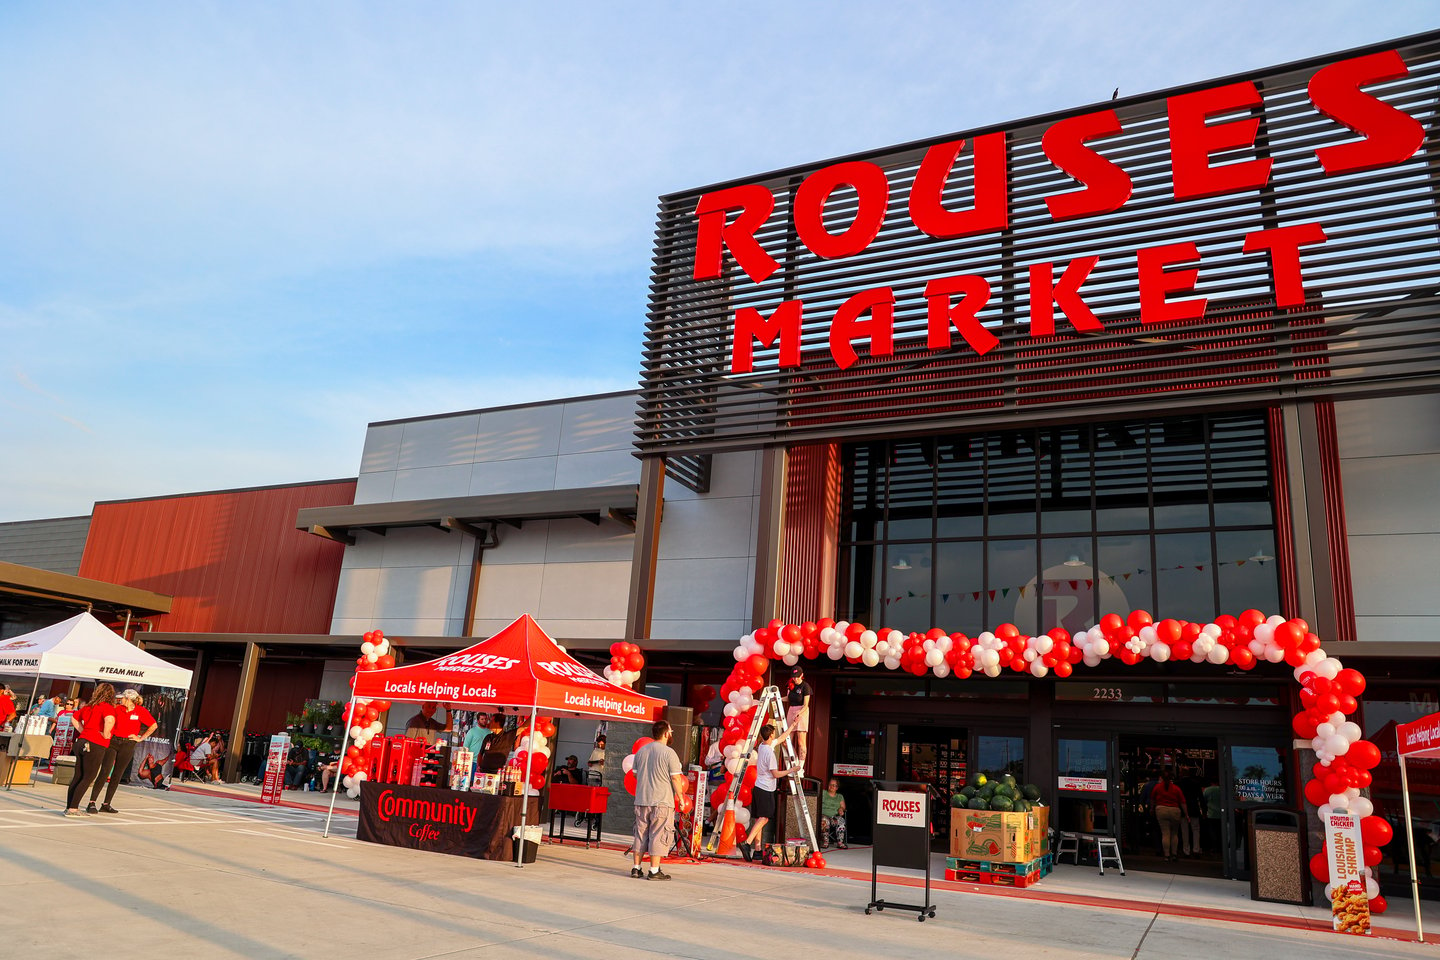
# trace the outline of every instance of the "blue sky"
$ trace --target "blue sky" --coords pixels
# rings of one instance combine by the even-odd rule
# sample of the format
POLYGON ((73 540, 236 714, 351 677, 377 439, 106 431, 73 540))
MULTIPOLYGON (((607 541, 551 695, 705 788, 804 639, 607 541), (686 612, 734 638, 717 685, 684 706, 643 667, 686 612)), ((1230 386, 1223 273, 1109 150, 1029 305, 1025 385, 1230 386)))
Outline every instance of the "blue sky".
POLYGON ((86 514, 97 500, 354 476, 367 422, 633 387, 637 379, 656 199, 665 192, 1107 99, 1117 85, 1126 96, 1433 29, 1434 2, 1112 3, 608 3, 0 4, 0 521, 86 514))

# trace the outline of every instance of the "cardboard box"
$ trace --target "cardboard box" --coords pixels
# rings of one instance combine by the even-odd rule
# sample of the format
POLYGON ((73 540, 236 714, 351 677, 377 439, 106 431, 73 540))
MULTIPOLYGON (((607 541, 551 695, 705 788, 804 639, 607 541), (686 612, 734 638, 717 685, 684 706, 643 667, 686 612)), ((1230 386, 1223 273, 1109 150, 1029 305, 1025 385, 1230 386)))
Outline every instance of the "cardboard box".
POLYGON ((1040 854, 1027 856, 1033 831, 1032 814, 958 809, 951 812, 950 855, 970 860, 1016 862, 1033 859, 1040 854))

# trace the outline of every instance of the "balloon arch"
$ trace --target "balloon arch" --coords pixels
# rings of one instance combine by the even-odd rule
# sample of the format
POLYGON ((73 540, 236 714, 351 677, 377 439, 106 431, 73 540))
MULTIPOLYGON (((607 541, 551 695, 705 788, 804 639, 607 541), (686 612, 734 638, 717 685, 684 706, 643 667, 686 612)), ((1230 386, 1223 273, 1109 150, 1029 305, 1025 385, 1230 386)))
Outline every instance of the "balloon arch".
MULTIPOLYGON (((1042 678, 1050 673, 1067 678, 1080 663, 1093 668, 1112 658, 1131 666, 1143 660, 1205 662, 1251 670, 1261 660, 1293 666, 1303 708, 1293 719, 1294 733, 1309 740, 1318 758, 1302 791, 1323 820, 1332 808, 1342 808, 1361 817, 1367 891, 1373 912, 1384 912, 1385 903, 1371 874, 1394 830, 1360 791, 1368 787, 1382 754, 1350 717, 1367 682, 1360 672, 1327 655, 1305 621, 1249 611, 1203 624, 1174 619, 1156 620, 1138 609, 1125 618, 1111 612, 1089 630, 1072 634, 1061 628, 1030 637, 1008 622, 973 638, 935 628, 923 633, 868 629, 862 624, 826 619, 794 625, 777 619, 741 638, 734 650, 735 666, 720 691, 725 716, 720 744, 728 774, 710 798, 717 810, 723 803, 740 764, 740 744, 748 730, 772 660, 789 665, 824 655, 833 660, 925 676, 968 678, 976 673, 995 678, 1007 670, 1042 678)), ((736 824, 746 824, 755 768, 749 765, 737 795, 736 824)), ((1328 884, 1328 863, 1323 852, 1311 858, 1311 873, 1328 884)))

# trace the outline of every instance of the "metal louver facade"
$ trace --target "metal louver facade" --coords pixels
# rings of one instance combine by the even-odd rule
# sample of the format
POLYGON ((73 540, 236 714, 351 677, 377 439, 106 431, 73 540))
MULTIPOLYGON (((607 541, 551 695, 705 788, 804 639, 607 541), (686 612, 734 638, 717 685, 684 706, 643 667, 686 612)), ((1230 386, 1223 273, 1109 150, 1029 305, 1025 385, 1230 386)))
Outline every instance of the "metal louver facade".
MULTIPOLYGON (((770 444, 962 431, 1006 425, 1058 423, 1184 409, 1264 406, 1296 400, 1440 390, 1440 141, 1440 31, 1272 69, 919 142, 665 196, 660 200, 637 437, 639 451, 695 461, 698 454, 770 444), (872 165, 882 171, 887 197, 875 239, 856 252, 827 258, 811 252, 797 223, 797 194, 808 177, 840 164, 872 165), (963 211, 975 204, 988 171, 976 168, 976 144, 1004 136, 1004 228, 942 238, 923 231, 906 205, 928 151, 964 139, 937 199, 945 211, 963 211), (1408 157, 1349 171, 1327 171, 1317 155, 1368 137, 1321 106, 1317 79, 1399 57, 1404 75, 1355 82, 1353 96, 1419 137, 1408 157), (1044 136, 1059 123, 1114 110, 1119 132, 1084 140, 1085 147, 1129 178, 1129 198, 1112 211, 1056 220, 1047 201, 1085 188, 1047 153, 1044 136), (706 244, 696 207, 721 190, 763 185, 775 206, 752 236, 776 269, 757 283, 729 248, 721 248, 719 277, 697 269, 697 248, 706 244), (1257 188, 1181 196, 1178 106, 1206 92, 1244 93, 1253 84, 1254 104, 1202 117, 1200 138, 1243 140, 1202 154, 1202 164, 1222 176, 1268 160, 1268 174, 1257 188), (953 346, 932 349, 927 283, 957 276, 982 277, 990 292, 975 318, 998 342, 981 354, 948 325, 953 346), (866 333, 883 324, 894 338, 888 351, 870 336, 856 336, 853 364, 832 353, 833 319, 851 297, 877 291, 891 294, 893 321, 870 320, 866 333), (1322 227, 1324 239, 1297 249, 1303 300, 1277 293, 1278 265, 1246 238, 1311 225, 1322 227), (767 321, 799 300, 798 355, 786 353, 785 337, 745 339, 754 360, 735 363, 735 316, 748 308, 767 321), (1149 280, 1170 283, 1168 301, 1206 299, 1189 317, 1146 315, 1141 295, 1147 250, 1173 255, 1149 280), (1102 327, 1082 330, 1059 294, 1070 268, 1085 278, 1071 291, 1102 327), (1054 333, 1038 336, 1031 326, 1040 313, 1054 313, 1054 333), (1194 244, 1193 257, 1175 259, 1173 247, 1194 244), (1087 273, 1076 263, 1098 257, 1087 273)), ((843 178, 824 195, 820 215, 825 235, 838 239, 866 216, 864 190, 843 178)))

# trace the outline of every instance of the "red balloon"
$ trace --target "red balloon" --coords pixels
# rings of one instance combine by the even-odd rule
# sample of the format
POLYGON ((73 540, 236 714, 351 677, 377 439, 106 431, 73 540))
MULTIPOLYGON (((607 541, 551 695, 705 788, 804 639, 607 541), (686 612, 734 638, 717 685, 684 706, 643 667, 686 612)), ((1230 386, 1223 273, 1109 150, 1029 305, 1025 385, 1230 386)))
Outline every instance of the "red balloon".
POLYGON ((624 782, 624 786, 627 792, 633 796, 637 788, 637 781, 636 776, 633 771, 625 773, 624 782))
POLYGON ((1372 742, 1365 740, 1360 740, 1353 743, 1345 756, 1351 765, 1362 770, 1372 770, 1381 762, 1381 751, 1372 742))
POLYGON ((1126 622, 1130 629, 1137 632, 1144 627, 1150 625, 1154 622, 1150 614, 1143 610, 1133 610, 1127 619, 1126 622))
POLYGON ((1167 617, 1154 625, 1158 638, 1168 646, 1173 646, 1181 637, 1181 627, 1178 621, 1167 617))
MULTIPOLYGON (((1057 677, 1064 678, 1069 677, 1073 671, 1072 665, 1067 661, 1061 661, 1056 664, 1054 671, 1057 677)), ((970 672, 968 668, 965 670, 967 677, 970 672)))
POLYGON ((529 769, 532 774, 542 773, 546 768, 548 764, 548 759, 545 755, 536 753, 529 756, 529 769))
POLYGON ((1393 839, 1394 831, 1388 821, 1381 817, 1373 815, 1361 819, 1361 834, 1365 845, 1377 847, 1384 847, 1393 839))
POLYGON ((760 676, 764 674, 769 666, 769 660, 765 656, 758 654, 750 656, 744 664, 750 676, 760 676))
POLYGON ((1328 857, 1325 853, 1317 853, 1311 857, 1309 865, 1312 876, 1318 881, 1322 883, 1329 883, 1330 879, 1330 868, 1328 857))
POLYGON ((531 776, 529 782, 530 787, 538 791, 542 789, 546 784, 545 776, 541 772, 531 776))
POLYGON ((639 653, 631 653, 625 657, 625 666, 628 671, 639 671, 643 669, 645 662, 643 655, 639 653))
POLYGON ((643 737, 638 739, 633 743, 631 751, 632 755, 637 752, 646 745, 654 741, 652 737, 643 737))
POLYGON ((391 707, 391 702, 387 700, 375 700, 370 702, 372 707, 373 706, 381 713, 387 712, 391 707))
POLYGON ((1374 867, 1378 865, 1383 858, 1383 853, 1378 846, 1366 845, 1363 848, 1363 861, 1365 866, 1374 867))
POLYGON ((395 659, 393 655, 387 654, 378 657, 376 661, 376 667, 379 669, 392 669, 395 665, 395 659))
POLYGON ((1328 802, 1331 793, 1319 779, 1313 779, 1306 783, 1304 789, 1304 797, 1313 805, 1318 807, 1328 802))
POLYGON ((1099 624, 1103 633, 1107 639, 1124 627, 1125 621, 1117 614, 1111 613, 1102 617, 1099 624))
POLYGON ((1369 899, 1369 910, 1372 915, 1376 915, 1383 914, 1388 908, 1388 902, 1381 894, 1369 899))
POLYGON ((1359 671, 1352 668, 1345 668, 1340 671, 1335 678, 1335 682, 1344 693, 1352 697, 1358 697, 1364 692, 1366 685, 1365 677, 1359 671))
POLYGON ((1294 621, 1290 621, 1277 625, 1274 629, 1273 637, 1276 643, 1288 652, 1296 650, 1307 631, 1299 628, 1294 621))

